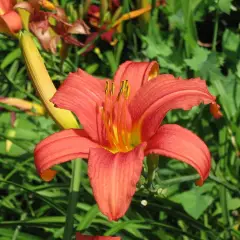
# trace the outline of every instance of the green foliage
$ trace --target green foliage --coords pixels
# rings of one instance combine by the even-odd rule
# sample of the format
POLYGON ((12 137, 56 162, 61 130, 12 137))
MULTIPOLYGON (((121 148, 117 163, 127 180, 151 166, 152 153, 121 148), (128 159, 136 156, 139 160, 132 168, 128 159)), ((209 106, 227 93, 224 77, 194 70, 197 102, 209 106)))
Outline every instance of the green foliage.
POLYGON ((210 194, 205 194, 207 193, 211 193, 211 189, 215 186, 213 185, 215 184, 207 183, 201 188, 197 187, 193 187, 191 190, 183 192, 184 193, 176 194, 173 198, 173 200, 178 201, 176 202, 182 203, 184 210, 191 216, 196 219, 198 219, 206 210, 212 203, 214 199, 212 195, 210 194))
POLYGON ((219 0, 219 4, 218 2, 220 10, 225 13, 230 14, 231 8, 231 4, 232 0, 219 0))
MULTIPOLYGON (((149 240, 182 240, 199 239, 203 240, 232 239, 240 239, 239 221, 240 213, 240 109, 240 53, 239 22, 240 6, 238 1, 232 0, 200 1, 180 0, 167 0, 167 5, 153 8, 149 22, 134 19, 123 23, 123 32, 115 34, 117 41, 116 45, 112 46, 98 38, 94 41, 95 47, 92 51, 84 53, 87 48, 70 47, 67 59, 62 63, 59 54, 53 55, 43 51, 39 45, 50 75, 57 87, 63 82, 69 72, 73 72, 79 67, 101 78, 111 78, 120 64, 126 60, 148 61, 155 60, 160 63, 160 73, 168 73, 188 79, 198 77, 206 80, 210 90, 216 96, 224 117, 218 120, 212 117, 207 106, 195 108, 188 112, 180 110, 172 111, 167 115, 166 122, 179 124, 193 131, 205 141, 212 153, 212 172, 203 187, 197 187, 192 183, 199 178, 192 168, 178 161, 159 157, 158 167, 152 174, 149 182, 146 163, 137 187, 137 192, 126 215, 117 222, 109 222, 107 218, 101 214, 94 200, 87 173, 87 164, 82 162, 81 173, 78 177, 81 187, 77 196, 72 196, 72 201, 78 201, 75 209, 67 209, 74 212, 74 230, 91 235, 119 236, 125 240, 136 239, 149 240)), ((36 173, 33 156, 34 147, 42 139, 59 130, 49 115, 37 116, 4 104, 0 104, 0 187, 1 191, 0 204, 0 240, 30 239, 35 240, 63 239, 71 178, 72 166, 70 162, 54 167, 58 172, 57 177, 50 183, 43 182, 36 173), (15 123, 11 124, 13 113, 17 116, 15 123)), ((17 41, 2 35, 0 39, 1 60, 0 65, 0 97, 14 97, 41 103, 28 76, 17 41)), ((60 5, 66 8, 70 19, 74 20, 81 16, 85 16, 82 12, 84 1, 60 0, 60 5)), ((126 0, 122 2, 123 12, 136 9, 135 1, 126 0)), ((91 3, 99 4, 99 0, 91 3)))

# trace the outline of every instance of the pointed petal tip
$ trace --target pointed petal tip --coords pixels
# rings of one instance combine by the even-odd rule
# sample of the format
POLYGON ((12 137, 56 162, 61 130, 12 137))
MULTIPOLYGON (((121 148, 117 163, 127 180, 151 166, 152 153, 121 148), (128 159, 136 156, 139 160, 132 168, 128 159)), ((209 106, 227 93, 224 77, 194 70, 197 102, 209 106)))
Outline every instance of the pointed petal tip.
POLYGON ((48 169, 39 174, 42 179, 47 182, 49 182, 54 178, 57 173, 57 171, 50 169, 48 169))
POLYGON ((217 119, 221 118, 223 115, 221 111, 220 110, 220 106, 215 102, 214 102, 210 104, 210 111, 214 118, 217 119))
POLYGON ((195 183, 196 185, 201 187, 204 183, 203 179, 201 178, 197 180, 196 181, 195 183))

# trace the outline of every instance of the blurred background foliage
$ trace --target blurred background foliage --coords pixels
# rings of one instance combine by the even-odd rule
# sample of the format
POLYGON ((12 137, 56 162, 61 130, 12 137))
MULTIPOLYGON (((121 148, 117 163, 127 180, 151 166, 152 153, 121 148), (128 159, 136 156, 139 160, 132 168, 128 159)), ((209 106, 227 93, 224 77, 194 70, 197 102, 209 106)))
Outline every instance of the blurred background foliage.
MULTIPOLYGON (((236 0, 168 0, 159 6, 152 0, 153 7, 151 11, 138 18, 123 22, 121 31, 115 34, 116 42, 114 46, 98 38, 94 42, 91 51, 85 52, 86 48, 68 47, 68 57, 62 62, 59 51, 54 55, 42 50, 41 53, 45 60, 46 66, 52 79, 58 88, 69 72, 73 72, 79 67, 96 76, 111 78, 120 64, 126 60, 143 61, 157 60, 160 65, 160 72, 188 78, 199 77, 206 80, 211 92, 216 95, 224 117, 217 120, 212 117, 208 106, 201 106, 186 112, 179 110, 172 111, 167 115, 166 122, 179 124, 195 132, 206 142, 212 154, 212 168, 210 176, 202 187, 195 186, 194 182, 198 177, 193 169, 177 161, 161 157, 159 164, 150 180, 146 163, 138 186, 138 190, 126 215, 117 222, 110 222, 99 211, 95 203, 87 175, 87 165, 83 161, 80 194, 75 217, 75 230, 90 235, 113 235, 120 236, 125 240, 135 239, 166 240, 181 239, 186 240, 193 239, 212 240, 223 239, 240 239, 240 151, 240 108, 240 2, 236 0)), ((48 115, 38 116, 34 113, 34 108, 31 113, 22 111, 15 107, 0 103, 0 161, 1 165, 0 176, 0 240, 45 239, 62 239, 71 173, 71 163, 55 166, 59 173, 51 183, 44 183, 37 175, 33 161, 33 149, 40 140, 59 129, 48 115)), ((19 98, 41 104, 29 79, 18 42, 0 34, 0 72, 0 96, 19 98)), ((58 3, 66 9, 67 14, 72 21, 83 17, 88 25, 88 19, 84 9, 88 3, 100 4, 99 1, 62 0, 58 3)), ((121 4, 123 14, 143 6, 147 1, 122 0, 121 4)), ((105 12, 106 19, 111 17, 111 12, 105 12)), ((80 36, 80 40, 84 41, 84 37, 80 36)))

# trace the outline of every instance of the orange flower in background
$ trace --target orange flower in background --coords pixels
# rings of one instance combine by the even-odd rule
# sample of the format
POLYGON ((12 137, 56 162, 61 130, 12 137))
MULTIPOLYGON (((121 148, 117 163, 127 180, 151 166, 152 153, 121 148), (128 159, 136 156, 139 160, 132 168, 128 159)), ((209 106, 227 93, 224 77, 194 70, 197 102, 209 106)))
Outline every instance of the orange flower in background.
POLYGON ((120 237, 116 237, 100 236, 91 236, 83 235, 79 233, 76 233, 76 240, 121 240, 121 238, 120 237))
POLYGON ((211 166, 211 157, 208 149, 203 141, 190 131, 175 124, 161 124, 168 111, 179 108, 187 110, 202 103, 207 104, 211 103, 216 104, 215 97, 210 94, 204 81, 198 78, 187 80, 180 79, 168 74, 158 75, 158 64, 154 62, 134 62, 128 61, 120 66, 114 77, 113 81, 107 79, 101 80, 92 76, 81 70, 70 74, 55 94, 51 100, 56 107, 72 111, 78 118, 84 129, 75 129, 63 130, 48 137, 37 145, 34 152, 36 168, 40 176, 47 181, 51 180, 56 172, 50 168, 56 165, 79 157, 88 159, 88 173, 94 196, 101 212, 111 220, 117 220, 125 214, 131 202, 132 197, 136 190, 136 186, 141 174, 144 156, 153 153, 177 159, 190 165, 198 171, 200 178, 196 184, 201 185, 208 176, 211 166))
POLYGON ((24 9, 30 13, 29 24, 29 28, 34 35, 38 38, 43 48, 48 51, 55 53, 58 42, 62 39, 65 43, 74 45, 78 46, 82 46, 83 44, 73 37, 72 38, 71 34, 89 34, 88 26, 82 20, 78 20, 74 23, 69 23, 66 15, 64 9, 57 7, 52 3, 46 0, 30 0, 27 2, 21 2, 16 4, 15 8, 24 9), (50 17, 56 20, 56 24, 50 24, 50 17), (45 11, 41 10, 41 6, 42 7, 50 11, 45 11))
POLYGON ((16 33, 22 29, 22 23, 21 19, 19 15, 15 10, 14 12, 13 6, 14 6, 16 2, 13 0, 0 0, 0 32, 1 32, 12 35, 12 34, 16 33))

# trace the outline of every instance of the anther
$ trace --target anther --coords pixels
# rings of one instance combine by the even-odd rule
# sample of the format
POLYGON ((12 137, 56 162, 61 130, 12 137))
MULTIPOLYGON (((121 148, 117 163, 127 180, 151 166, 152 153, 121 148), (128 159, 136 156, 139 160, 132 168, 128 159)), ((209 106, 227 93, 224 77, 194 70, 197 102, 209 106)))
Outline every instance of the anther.
POLYGON ((125 85, 124 93, 124 97, 127 99, 129 97, 130 91, 130 87, 128 81, 129 80, 126 80, 125 85))
POLYGON ((115 87, 114 83, 112 82, 110 93, 112 95, 114 95, 115 87))
POLYGON ((109 92, 109 81, 106 81, 105 90, 105 94, 108 94, 109 92))
POLYGON ((120 87, 119 93, 118 94, 117 99, 118 101, 120 97, 123 92, 124 87, 125 83, 124 82, 126 81, 122 81, 120 87))

